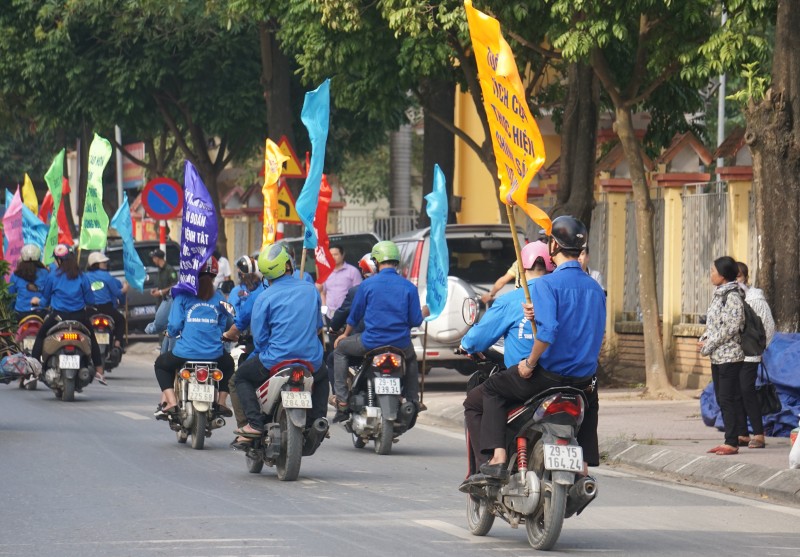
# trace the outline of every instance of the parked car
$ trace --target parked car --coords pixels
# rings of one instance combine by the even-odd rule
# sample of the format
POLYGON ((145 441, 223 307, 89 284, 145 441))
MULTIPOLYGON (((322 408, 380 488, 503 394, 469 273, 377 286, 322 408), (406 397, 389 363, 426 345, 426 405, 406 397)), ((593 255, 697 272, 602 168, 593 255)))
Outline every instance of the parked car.
MULTIPOLYGON (((147 274, 144 285, 144 291, 140 292, 133 288, 129 288, 127 295, 127 318, 129 331, 143 331, 145 326, 154 319, 157 301, 148 291, 155 286, 157 270, 149 255, 151 251, 159 248, 159 241, 138 241, 134 244, 138 254, 146 269, 147 274)), ((122 244, 121 240, 110 240, 104 252, 109 259, 108 266, 110 274, 124 281, 124 270, 122 244)), ((179 245, 175 242, 171 241, 166 244, 166 256, 168 264, 177 270, 179 265, 179 245)), ((124 312, 124 308, 119 309, 124 312)))
MULTIPOLYGON (((463 301, 468 298, 476 298, 491 289, 495 281, 505 273, 516 259, 511 231, 507 225, 448 225, 445 231, 450 259, 447 302, 441 316, 428 323, 427 342, 426 346, 428 367, 441 367, 452 368, 467 376, 474 371, 474 364, 464 355, 456 355, 454 351, 469 328, 462 314, 463 301)), ((430 228, 424 228, 396 236, 393 240, 399 247, 401 259, 398 271, 418 287, 420 299, 424 305, 430 241, 430 228)), ((419 362, 423 357, 424 324, 414 335, 414 343, 419 362)), ((499 294, 514 288, 513 282, 503 287, 499 294)), ((518 229, 520 244, 524 246, 524 234, 518 229)))

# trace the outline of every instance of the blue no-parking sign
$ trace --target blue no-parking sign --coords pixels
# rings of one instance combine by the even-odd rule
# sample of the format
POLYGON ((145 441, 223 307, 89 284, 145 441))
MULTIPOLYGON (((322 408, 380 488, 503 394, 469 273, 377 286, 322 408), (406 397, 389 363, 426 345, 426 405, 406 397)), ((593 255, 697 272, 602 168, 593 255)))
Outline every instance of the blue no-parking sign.
POLYGON ((149 216, 157 220, 167 220, 175 218, 181 215, 183 207, 183 190, 179 184, 174 180, 164 177, 156 177, 149 181, 144 188, 142 194, 142 205, 149 216))

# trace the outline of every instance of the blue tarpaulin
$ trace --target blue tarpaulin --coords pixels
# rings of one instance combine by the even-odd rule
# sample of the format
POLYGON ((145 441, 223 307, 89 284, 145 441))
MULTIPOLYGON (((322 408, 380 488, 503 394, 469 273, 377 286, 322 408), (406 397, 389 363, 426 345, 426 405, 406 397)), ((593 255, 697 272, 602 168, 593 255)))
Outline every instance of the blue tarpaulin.
MULTIPOLYGON (((800 413, 800 334, 777 333, 762 357, 771 381, 775 385, 783 407, 780 413, 764 416, 765 435, 776 437, 789 437, 790 431, 797 426, 800 413)), ((709 383, 701 395, 700 402, 702 419, 706 425, 723 430, 721 413, 713 392, 713 383, 709 383)), ((763 372, 760 368, 758 384, 762 382, 763 372)))

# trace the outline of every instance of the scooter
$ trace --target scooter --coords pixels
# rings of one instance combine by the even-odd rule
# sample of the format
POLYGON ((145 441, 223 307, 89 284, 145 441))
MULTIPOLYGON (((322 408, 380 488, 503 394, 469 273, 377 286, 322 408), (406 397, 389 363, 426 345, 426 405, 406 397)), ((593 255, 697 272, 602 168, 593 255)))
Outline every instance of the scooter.
POLYGON ((203 450, 206 437, 211 437, 212 430, 225 426, 225 420, 213 406, 218 396, 218 382, 222 379, 223 375, 214 362, 187 361, 181 370, 176 374, 174 387, 178 403, 177 411, 170 414, 163 414, 163 419, 167 420, 171 429, 176 432, 178 443, 185 444, 190 436, 192 437, 191 445, 193 449, 203 450))
POLYGON ((91 360, 91 348, 90 333, 84 325, 77 321, 66 320, 59 322, 48 330, 44 341, 42 354, 43 368, 41 378, 53 391, 56 397, 64 401, 74 401, 75 391, 79 392, 93 381, 95 375, 91 360))
POLYGON ((99 313, 94 315, 91 320, 93 330, 102 356, 104 361, 104 369, 106 373, 110 372, 121 363, 122 350, 113 344, 115 322, 111 316, 99 313))
MULTIPOLYGON (((34 345, 36 337, 43 324, 43 320, 41 316, 35 314, 31 314, 23 318, 19 323, 15 338, 16 341, 26 355, 30 355, 34 345)), ((38 385, 38 380, 31 376, 25 376, 20 379, 19 388, 23 388, 29 390, 36 390, 38 385)))

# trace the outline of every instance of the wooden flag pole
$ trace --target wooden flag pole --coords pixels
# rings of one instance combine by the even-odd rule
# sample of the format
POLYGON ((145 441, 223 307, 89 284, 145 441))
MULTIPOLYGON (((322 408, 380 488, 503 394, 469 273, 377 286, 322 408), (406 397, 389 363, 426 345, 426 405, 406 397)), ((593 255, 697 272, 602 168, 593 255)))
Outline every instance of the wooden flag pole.
POLYGON ((301 251, 300 276, 300 280, 304 280, 304 272, 306 257, 306 251, 305 247, 301 244, 301 251))
MULTIPOLYGON (((506 205, 506 209, 514 245, 520 281, 524 292, 526 303, 532 304, 530 293, 527 280, 525 278, 525 272, 521 258, 521 249, 519 240, 516 229, 516 223, 512 205, 506 205)), ((535 321, 531 321, 532 331, 535 336, 537 331, 535 321)))

